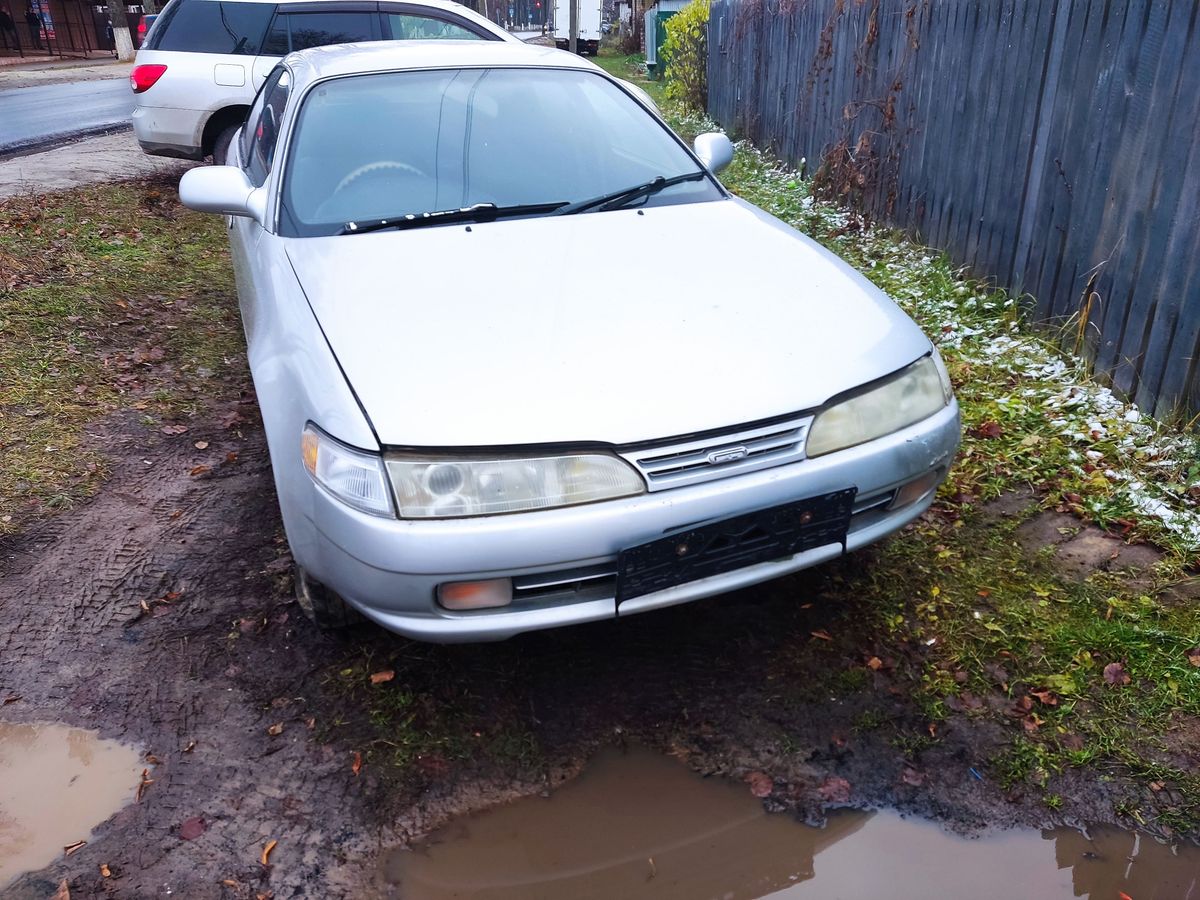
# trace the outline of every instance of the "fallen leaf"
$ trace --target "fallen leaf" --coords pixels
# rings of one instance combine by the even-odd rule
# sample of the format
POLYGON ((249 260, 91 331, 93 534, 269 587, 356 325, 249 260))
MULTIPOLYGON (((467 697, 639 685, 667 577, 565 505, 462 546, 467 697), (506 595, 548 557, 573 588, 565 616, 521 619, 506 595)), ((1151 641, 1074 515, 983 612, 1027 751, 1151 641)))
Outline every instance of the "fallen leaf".
POLYGON ((6 696, 0 705, 6 706, 12 703, 18 702, 22 699, 21 695, 11 694, 6 696))
POLYGON ((353 773, 356 777, 360 774, 363 764, 361 752, 355 751, 353 754, 353 759, 351 768, 353 773))
POLYGON ((192 467, 189 471, 189 475, 196 476, 204 474, 210 471, 210 467, 202 464, 192 467))
POLYGON ((209 446, 209 441, 200 440, 195 442, 193 446, 198 450, 206 450, 209 446))
POLYGON ((231 451, 226 453, 225 459, 225 463, 230 464, 236 462, 238 458, 238 452, 231 451))
POLYGON ((179 827, 179 834, 182 839, 190 841, 198 838, 207 830, 207 824, 203 817, 197 816, 184 820, 179 827))
POLYGON ((826 641, 833 641, 832 637, 824 630, 817 630, 811 632, 812 637, 826 641))
POLYGON ((148 777, 148 769, 143 769, 141 780, 138 785, 135 797, 135 802, 140 802, 147 787, 155 783, 155 780, 148 777))
POLYGON ((918 787, 925 783, 926 777, 924 774, 912 768, 906 767, 903 771, 901 777, 902 782, 911 786, 918 787))
POLYGON ((818 792, 822 799, 831 803, 842 803, 850 801, 851 787, 846 779, 836 776, 828 776, 818 788, 818 792))
POLYGON ((1118 891, 1119 900, 1134 900, 1131 896, 1123 891, 1118 891))
POLYGON ((383 670, 370 675, 370 683, 373 685, 389 682, 396 676, 393 670, 383 670))
POLYGON ((192 740, 182 749, 181 753, 191 753, 195 749, 196 745, 196 741, 192 740))
POLYGON ((759 770, 748 774, 744 779, 749 786, 752 794, 756 797, 761 798, 767 797, 774 791, 774 784, 772 779, 767 775, 759 770))
POLYGON ((1046 690, 1034 690, 1029 693, 1043 704, 1049 706, 1056 706, 1058 703, 1058 698, 1053 692, 1046 690))
POLYGON ((1108 664, 1104 668, 1103 673, 1104 681, 1110 685, 1124 685, 1130 683, 1131 679, 1120 662, 1113 662, 1108 664))
POLYGON ((70 900, 70 893, 68 881, 66 879, 62 879, 55 893, 49 900, 70 900))
POLYGON ((999 424, 993 421, 988 421, 980 424, 975 430, 975 434, 979 437, 986 438, 999 438, 1002 434, 1002 430, 999 424))
POLYGON ((185 433, 188 431, 188 426, 177 424, 175 425, 168 425, 164 426, 160 429, 163 434, 172 435, 177 435, 185 433))
POLYGON ((260 861, 263 866, 269 865, 269 859, 272 852, 276 847, 279 842, 275 839, 271 839, 264 847, 260 857, 260 861))
POLYGON ((1037 715, 1031 713, 1022 720, 1022 724, 1026 732, 1031 734, 1036 733, 1038 729, 1043 722, 1037 715))
POLYGON ((866 666, 874 671, 878 671, 882 666, 882 662, 877 656, 873 656, 868 659, 866 666))
POLYGON ((314 730, 316 726, 316 721, 315 717, 310 717, 305 720, 306 729, 310 731, 314 730))
POLYGON ((1196 647, 1187 651, 1187 657, 1190 664, 1196 667, 1200 667, 1200 647, 1196 647))
POLYGON ((268 726, 267 731, 268 735, 273 736, 279 736, 284 730, 284 722, 279 722, 268 726))
POLYGON ((112 872, 107 864, 101 864, 99 867, 99 871, 100 875, 104 878, 108 878, 112 877, 112 872))
POLYGON ((234 879, 224 879, 221 883, 225 886, 233 888, 237 888, 241 887, 241 883, 234 879))
POLYGON ((963 692, 959 698, 964 709, 971 711, 979 710, 983 708, 984 704, 983 700, 973 693, 969 692, 963 692))
POLYGON ((64 854, 68 857, 79 850, 87 844, 87 840, 81 840, 64 847, 64 854))
POLYGON ((1151 781, 1148 786, 1152 791, 1157 792, 1161 792, 1166 786, 1164 781, 1159 780, 1157 781, 1151 781))

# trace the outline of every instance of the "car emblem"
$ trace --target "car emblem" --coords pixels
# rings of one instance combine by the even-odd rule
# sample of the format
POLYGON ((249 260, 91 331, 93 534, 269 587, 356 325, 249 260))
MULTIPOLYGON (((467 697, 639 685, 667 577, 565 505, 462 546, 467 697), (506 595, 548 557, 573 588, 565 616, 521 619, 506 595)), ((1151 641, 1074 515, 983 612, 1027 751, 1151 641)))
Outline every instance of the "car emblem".
POLYGON ((706 457, 707 461, 710 465, 717 465, 736 461, 745 458, 748 454, 747 448, 743 446, 736 446, 719 449, 708 453, 706 457))

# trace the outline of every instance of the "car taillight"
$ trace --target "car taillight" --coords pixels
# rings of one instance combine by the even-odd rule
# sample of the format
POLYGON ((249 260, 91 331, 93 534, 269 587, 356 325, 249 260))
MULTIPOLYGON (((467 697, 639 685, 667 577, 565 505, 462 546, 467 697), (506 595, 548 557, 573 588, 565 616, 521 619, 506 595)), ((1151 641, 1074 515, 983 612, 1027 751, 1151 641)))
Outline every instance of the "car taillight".
POLYGON ((141 93, 153 86, 166 71, 167 66, 159 64, 136 65, 130 73, 130 82, 133 93, 141 93))
POLYGON ((141 35, 145 35, 147 28, 147 24, 144 19, 139 22, 137 31, 141 35))

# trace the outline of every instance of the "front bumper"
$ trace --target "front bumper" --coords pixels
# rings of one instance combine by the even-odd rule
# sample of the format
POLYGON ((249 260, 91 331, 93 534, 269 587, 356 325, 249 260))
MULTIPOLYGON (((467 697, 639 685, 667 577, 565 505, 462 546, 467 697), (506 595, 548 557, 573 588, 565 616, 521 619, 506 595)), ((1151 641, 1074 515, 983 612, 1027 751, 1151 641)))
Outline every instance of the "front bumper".
POLYGON ((934 490, 901 507, 874 506, 899 487, 932 472, 944 478, 960 440, 958 404, 953 403, 938 414, 901 432, 827 456, 700 484, 594 504, 502 516, 424 521, 385 519, 355 512, 313 484, 299 520, 285 523, 298 564, 382 627, 416 639, 442 642, 499 640, 527 631, 606 619, 699 599, 775 578, 841 556, 842 544, 820 546, 784 559, 758 564, 628 600, 617 607, 615 591, 594 575, 614 566, 620 551, 686 528, 848 488, 858 488, 856 514, 852 517, 845 548, 848 552, 883 538, 919 516, 932 502, 934 490), (518 597, 511 606, 495 610, 450 613, 435 602, 436 586, 445 582, 508 577, 529 582, 555 582, 555 573, 587 573, 591 580, 518 597))

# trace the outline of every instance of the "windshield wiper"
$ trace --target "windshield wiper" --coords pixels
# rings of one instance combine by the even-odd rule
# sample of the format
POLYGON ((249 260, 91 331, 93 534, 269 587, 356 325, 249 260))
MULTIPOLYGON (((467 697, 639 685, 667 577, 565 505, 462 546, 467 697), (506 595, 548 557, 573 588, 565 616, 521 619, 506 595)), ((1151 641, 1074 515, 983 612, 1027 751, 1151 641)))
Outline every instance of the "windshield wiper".
POLYGON ((548 203, 502 206, 491 203, 480 203, 467 207, 445 210, 405 214, 393 217, 368 220, 347 222, 338 234, 356 234, 391 229, 399 230, 462 222, 488 222, 505 217, 551 213, 567 206, 567 201, 548 203))
POLYGON ((566 205, 557 210, 557 215, 569 215, 595 208, 605 211, 619 208, 635 200, 645 198, 675 184, 703 179, 707 174, 703 169, 698 171, 668 178, 659 176, 646 183, 623 189, 566 205))

